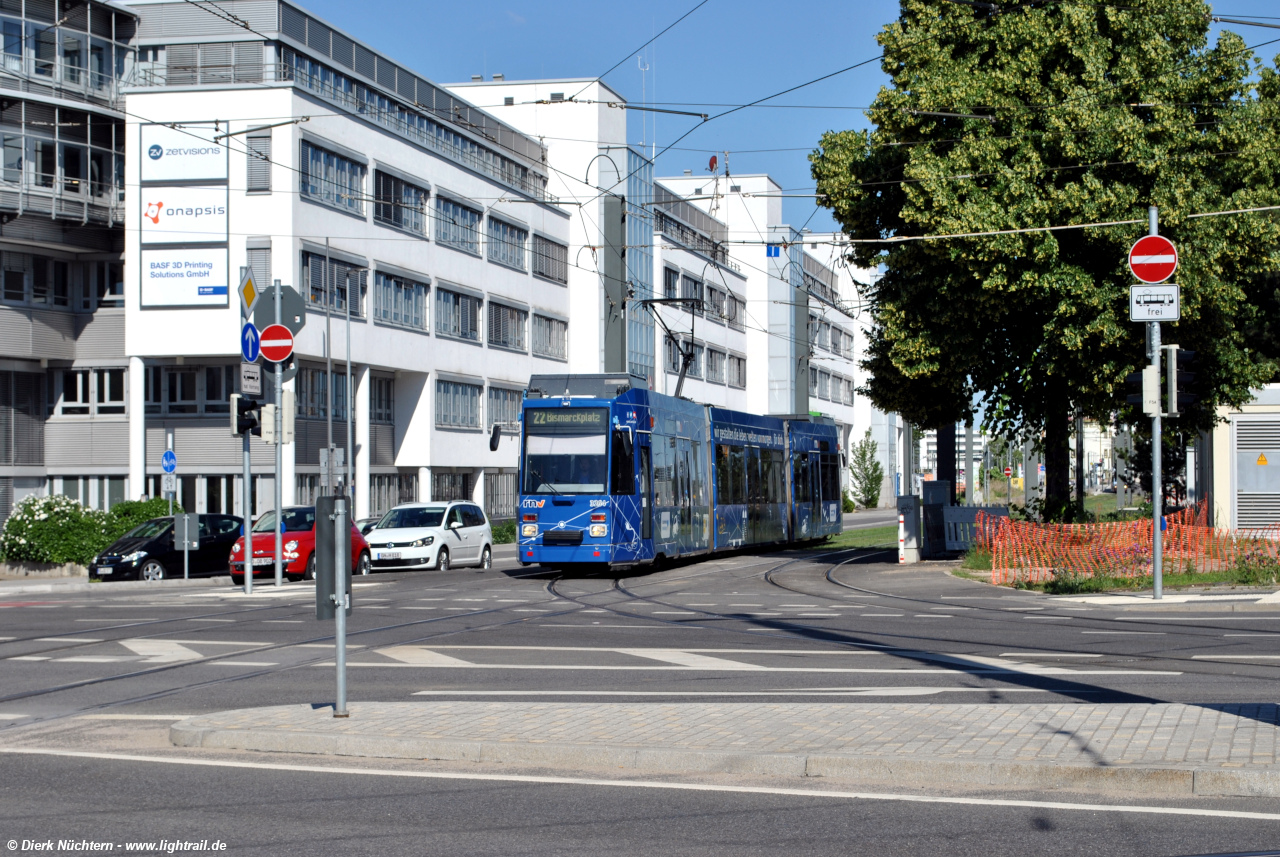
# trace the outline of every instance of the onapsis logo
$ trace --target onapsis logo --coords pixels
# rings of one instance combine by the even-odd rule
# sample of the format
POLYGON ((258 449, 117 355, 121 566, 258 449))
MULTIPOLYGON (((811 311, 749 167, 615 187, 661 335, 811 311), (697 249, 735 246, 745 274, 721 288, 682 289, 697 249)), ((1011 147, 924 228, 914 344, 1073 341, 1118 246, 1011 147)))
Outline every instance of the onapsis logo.
POLYGON ((154 224, 158 224, 161 213, 168 217, 185 217, 222 216, 226 214, 226 207, 222 205, 198 206, 175 206, 165 207, 163 202, 147 203, 143 216, 151 220, 154 224))
POLYGON ((149 147, 148 152, 149 157, 154 160, 158 160, 163 156, 164 152, 163 148, 158 144, 154 144, 149 147))

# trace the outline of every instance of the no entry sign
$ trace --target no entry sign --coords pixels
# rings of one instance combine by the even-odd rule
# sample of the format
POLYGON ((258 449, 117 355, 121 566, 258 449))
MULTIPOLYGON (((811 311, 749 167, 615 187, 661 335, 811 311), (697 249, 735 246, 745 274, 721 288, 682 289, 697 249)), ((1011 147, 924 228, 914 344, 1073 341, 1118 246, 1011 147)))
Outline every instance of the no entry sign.
POLYGON ((273 324, 264 329, 261 334, 260 345, 262 356, 269 361, 277 363, 287 360, 293 352, 294 344, 293 333, 286 326, 279 324, 273 324))
POLYGON ((1140 282, 1151 284, 1160 283, 1171 277, 1178 265, 1178 258, 1176 249, 1172 242, 1162 236, 1156 235, 1148 235, 1135 243, 1129 253, 1129 264, 1131 271, 1140 282))

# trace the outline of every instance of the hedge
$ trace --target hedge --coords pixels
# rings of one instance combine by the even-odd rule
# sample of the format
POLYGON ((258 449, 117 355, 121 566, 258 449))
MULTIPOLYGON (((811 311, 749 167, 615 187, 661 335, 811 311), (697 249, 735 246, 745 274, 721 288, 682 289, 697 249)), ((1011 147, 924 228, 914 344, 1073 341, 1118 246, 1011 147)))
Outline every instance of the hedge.
MULTIPOLYGON (((87 565, 103 550, 118 538, 145 521, 168 515, 168 500, 156 498, 144 501, 122 501, 108 511, 90 509, 63 495, 52 495, 47 497, 29 496, 16 505, 0 533, 0 560, 87 565)), ((175 504, 174 511, 181 511, 181 507, 175 504)))

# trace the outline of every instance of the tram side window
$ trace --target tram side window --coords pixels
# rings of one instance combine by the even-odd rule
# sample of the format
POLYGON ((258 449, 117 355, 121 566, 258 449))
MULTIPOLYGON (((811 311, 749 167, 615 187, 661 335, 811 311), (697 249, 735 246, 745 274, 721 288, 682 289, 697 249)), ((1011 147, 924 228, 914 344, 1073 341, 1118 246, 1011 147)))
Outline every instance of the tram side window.
POLYGON ((761 450, 755 446, 746 448, 746 465, 747 489, 748 493, 747 502, 753 504, 758 504, 764 502, 763 487, 761 476, 761 450))
POLYGON ((655 506, 662 507, 675 506, 675 495, 673 482, 674 472, 674 452, 667 443, 667 439, 655 436, 652 445, 655 506))
POLYGON ((611 478, 612 494, 616 496, 627 496, 635 494, 635 473, 633 445, 629 434, 622 431, 615 431, 612 438, 611 471, 611 478))
POLYGON ((807 453, 795 453, 793 459, 794 481, 793 502, 802 504, 811 502, 811 493, 809 459, 807 453))
POLYGON ((832 502, 840 500, 840 474, 838 456, 831 454, 825 454, 821 456, 822 462, 822 497, 824 501, 832 502))
POLYGON ((761 480, 766 502, 772 504, 785 503, 785 496, 784 453, 780 450, 765 449, 761 451, 761 480))

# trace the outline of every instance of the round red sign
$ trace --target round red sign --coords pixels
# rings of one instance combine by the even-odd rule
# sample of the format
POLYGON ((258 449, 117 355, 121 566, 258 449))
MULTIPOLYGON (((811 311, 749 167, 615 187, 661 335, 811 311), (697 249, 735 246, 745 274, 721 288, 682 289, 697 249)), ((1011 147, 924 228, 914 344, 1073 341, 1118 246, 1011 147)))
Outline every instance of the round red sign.
POLYGON ((266 360, 278 363, 287 360, 293 352, 294 340, 292 332, 286 326, 279 324, 271 324, 263 330, 260 337, 261 354, 266 360))
POLYGON ((1179 262, 1176 249, 1172 242, 1162 236, 1145 236, 1134 244, 1129 254, 1129 266, 1135 277, 1142 282, 1151 284, 1164 282, 1174 273, 1179 262))
POLYGON ((1004 473, 1007 477, 1011 477, 1013 472, 1011 467, 1005 466, 1004 473))

